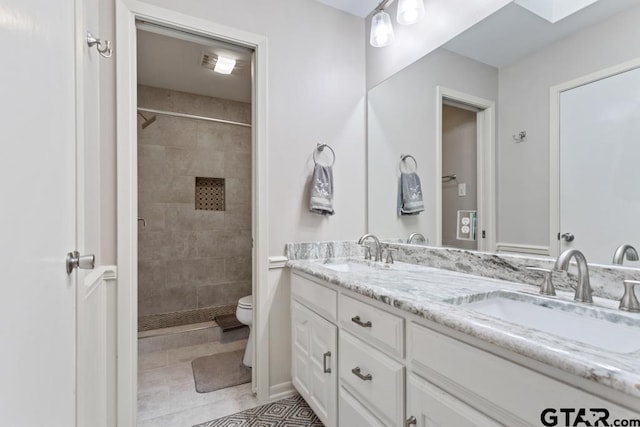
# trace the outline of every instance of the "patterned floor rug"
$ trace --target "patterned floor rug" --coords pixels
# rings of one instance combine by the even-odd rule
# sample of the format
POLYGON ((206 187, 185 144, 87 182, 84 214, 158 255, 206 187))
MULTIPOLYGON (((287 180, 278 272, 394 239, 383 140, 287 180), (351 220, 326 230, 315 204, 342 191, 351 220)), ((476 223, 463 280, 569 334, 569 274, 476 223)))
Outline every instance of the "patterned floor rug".
POLYGON ((288 398, 247 410, 225 417, 199 424, 193 427, 323 427, 323 425, 311 409, 300 395, 298 395, 288 398))

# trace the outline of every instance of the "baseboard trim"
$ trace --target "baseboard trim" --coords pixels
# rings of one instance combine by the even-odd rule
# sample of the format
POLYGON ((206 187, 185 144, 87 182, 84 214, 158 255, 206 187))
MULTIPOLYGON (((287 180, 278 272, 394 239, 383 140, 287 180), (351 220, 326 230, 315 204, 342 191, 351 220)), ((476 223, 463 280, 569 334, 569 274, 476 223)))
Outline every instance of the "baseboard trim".
POLYGON ((291 381, 286 382, 270 386, 269 391, 269 401, 274 401, 289 397, 297 393, 291 381))
POLYGON ((500 253, 506 253, 525 254, 543 256, 550 256, 550 248, 545 246, 524 245, 520 244, 501 243, 497 243, 496 247, 496 251, 500 253))

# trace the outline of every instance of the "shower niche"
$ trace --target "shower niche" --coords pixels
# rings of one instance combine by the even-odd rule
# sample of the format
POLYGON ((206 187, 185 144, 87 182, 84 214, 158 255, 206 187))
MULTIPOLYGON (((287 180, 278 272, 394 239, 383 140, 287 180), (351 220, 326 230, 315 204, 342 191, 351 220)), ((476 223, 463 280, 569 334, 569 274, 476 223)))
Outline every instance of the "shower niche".
POLYGON ((218 178, 196 177, 195 184, 195 209, 198 210, 221 211, 225 211, 225 178, 218 178))

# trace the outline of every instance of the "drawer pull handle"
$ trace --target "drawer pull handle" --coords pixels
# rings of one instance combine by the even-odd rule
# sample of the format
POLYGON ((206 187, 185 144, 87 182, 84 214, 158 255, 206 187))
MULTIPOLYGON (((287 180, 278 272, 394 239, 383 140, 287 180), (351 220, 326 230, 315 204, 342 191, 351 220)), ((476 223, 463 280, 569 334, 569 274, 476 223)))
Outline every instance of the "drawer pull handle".
POLYGON ((366 328, 370 328, 372 327, 372 323, 371 321, 363 322, 362 321, 360 318, 360 316, 359 316, 352 317, 351 321, 362 327, 366 328))
POLYGON ((326 373, 331 373, 331 368, 329 367, 327 367, 327 358, 331 356, 331 352, 329 351, 323 354, 323 372, 326 373))
POLYGON ((417 419, 413 416, 412 416, 408 418, 405 423, 405 427, 408 427, 413 425, 417 425, 417 419))
POLYGON ((361 372, 361 371, 360 367, 356 367, 352 369, 352 373, 362 380, 365 381, 371 381, 372 379, 372 375, 370 374, 363 375, 361 372))

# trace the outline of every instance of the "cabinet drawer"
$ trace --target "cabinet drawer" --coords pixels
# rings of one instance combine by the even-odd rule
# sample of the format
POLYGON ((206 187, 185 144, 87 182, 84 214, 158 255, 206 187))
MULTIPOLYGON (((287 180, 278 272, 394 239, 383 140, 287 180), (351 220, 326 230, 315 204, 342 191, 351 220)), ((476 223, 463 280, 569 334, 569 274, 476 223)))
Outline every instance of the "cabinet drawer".
POLYGON ((404 403, 404 366, 398 363, 374 348, 356 338, 347 332, 341 332, 339 339, 339 368, 342 384, 350 391, 373 413, 387 424, 399 426, 402 422, 404 403))
POLYGON ((310 308, 317 313, 331 321, 337 322, 337 292, 318 283, 293 273, 291 281, 291 288, 292 296, 310 308))
POLYGON ((489 415, 511 426, 522 425, 539 425, 542 411, 547 408, 607 408, 611 414, 611 418, 637 418, 637 414, 596 396, 585 392, 527 368, 412 322, 408 327, 407 342, 408 360, 412 369, 452 390, 451 392, 461 396, 464 401, 478 408, 489 415))
POLYGON ((400 357, 404 357, 404 319, 368 304, 344 295, 340 295, 339 317, 341 326, 350 331, 357 337, 394 355, 400 357))
POLYGON ((469 406, 464 402, 447 393, 443 390, 414 374, 407 374, 407 419, 413 417, 417 421, 413 424, 417 427, 440 426, 473 427, 497 427, 501 425, 469 406))
POLYGON ((354 397, 342 387, 340 387, 339 398, 339 426, 352 427, 362 426, 375 427, 385 427, 385 425, 379 420, 354 397))

